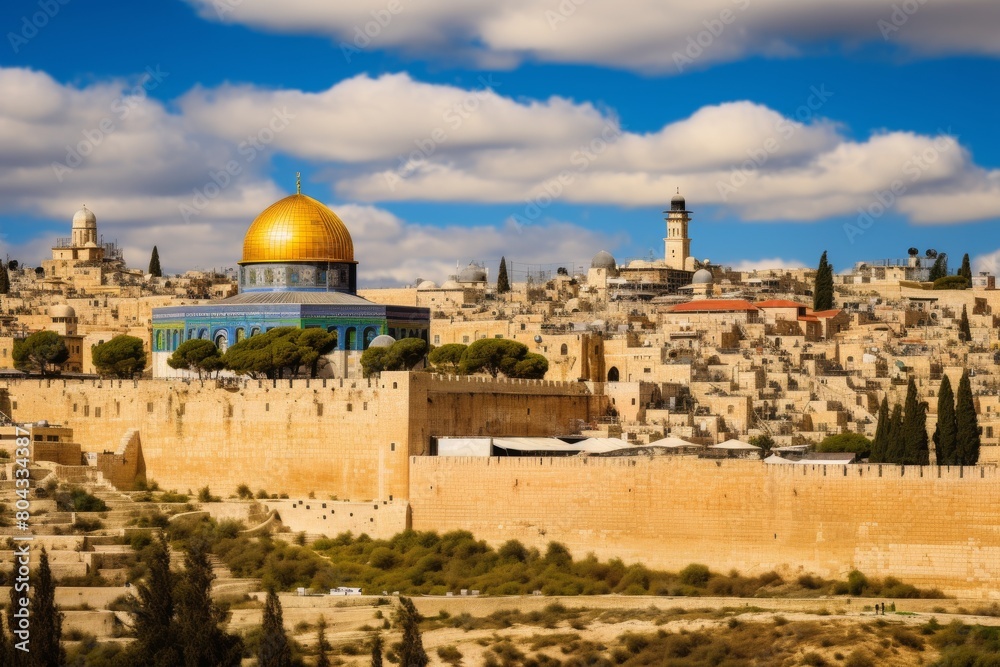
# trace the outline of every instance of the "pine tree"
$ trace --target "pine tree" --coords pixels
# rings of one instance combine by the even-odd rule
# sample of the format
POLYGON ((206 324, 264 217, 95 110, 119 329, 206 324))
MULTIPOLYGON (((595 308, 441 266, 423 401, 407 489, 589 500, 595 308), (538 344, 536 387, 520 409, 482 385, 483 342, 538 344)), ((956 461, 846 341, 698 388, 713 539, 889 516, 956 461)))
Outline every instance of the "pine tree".
POLYGON ((886 462, 886 452, 890 417, 887 397, 883 397, 878 413, 876 432, 872 444, 871 453, 869 457, 869 462, 874 463, 882 463, 886 462))
POLYGON ((899 403, 895 403, 892 411, 886 436, 885 463, 898 464, 902 463, 905 453, 905 447, 903 433, 903 412, 902 407, 899 403))
POLYGON ((813 309, 817 311, 831 310, 834 305, 833 272, 832 266, 828 263, 826 250, 822 254, 815 278, 814 293, 814 300, 813 309))
POLYGON ((5 295, 9 293, 10 289, 10 280, 7 268, 4 262, 0 261, 0 295, 5 295))
POLYGON ((980 431, 968 373, 966 370, 962 376, 959 383, 956 400, 956 465, 974 465, 978 463, 980 451, 980 431))
POLYGON ((185 561, 185 569, 176 589, 176 608, 180 642, 183 654, 182 667, 237 667, 241 664, 242 643, 239 637, 228 634, 220 627, 225 615, 211 598, 211 583, 214 577, 208 558, 207 547, 204 543, 197 542, 188 545, 185 561))
POLYGON ((317 654, 316 667, 330 667, 330 661, 327 653, 330 647, 329 643, 326 639, 326 632, 327 624, 325 616, 321 615, 318 622, 317 637, 317 654))
POLYGON ((154 277, 162 277, 162 274, 157 246, 154 245, 154 247, 152 251, 148 269, 148 273, 154 277))
MULTIPOLYGON (((383 641, 381 635, 377 632, 372 636, 371 643, 371 667, 383 667, 383 641)), ((404 665, 407 663, 401 663, 404 665)))
POLYGON ((31 623, 31 649, 28 663, 34 667, 54 667, 64 665, 66 660, 65 653, 61 646, 62 627, 63 615, 55 604, 55 584, 52 577, 46 550, 43 546, 40 555, 39 567, 32 580, 33 593, 29 608, 31 623))
POLYGON ((258 655, 258 667, 291 667, 291 650, 283 624, 283 615, 280 601, 273 587, 269 587, 263 615, 261 640, 258 655))
POLYGON ((966 342, 971 342, 972 339, 970 325, 966 305, 963 305, 959 326, 959 340, 966 342))
POLYGON ((904 407, 903 435, 904 441, 904 453, 902 463, 909 465, 927 465, 929 461, 929 446, 926 429, 926 408, 924 403, 919 400, 914 379, 910 377, 904 407))
POLYGON ((500 263, 498 272, 496 290, 497 294, 503 294, 509 292, 511 289, 508 276, 505 257, 502 257, 500 263))
POLYGON ((149 571, 145 580, 137 585, 134 604, 130 612, 133 619, 133 628, 136 638, 128 650, 132 664, 154 667, 171 667, 182 663, 176 621, 174 617, 175 606, 173 593, 176 576, 171 572, 169 549, 165 535, 161 533, 148 549, 146 561, 149 571))
POLYGON ((963 257, 961 266, 958 272, 958 275, 965 278, 971 287, 972 277, 972 273, 969 254, 967 252, 963 257))
POLYGON ((400 665, 407 667, 426 667, 429 659, 423 647, 421 634, 418 626, 421 616, 409 598, 399 597, 400 606, 397 612, 397 622, 402 628, 403 632, 401 646, 399 653, 400 665))
POLYGON ((947 276, 947 261, 945 253, 941 253, 937 257, 929 273, 928 279, 932 282, 940 278, 947 276))
POLYGON ((934 437, 937 465, 954 465, 956 456, 956 441, 957 429, 954 396, 949 377, 945 375, 942 380, 938 394, 936 430, 934 437))

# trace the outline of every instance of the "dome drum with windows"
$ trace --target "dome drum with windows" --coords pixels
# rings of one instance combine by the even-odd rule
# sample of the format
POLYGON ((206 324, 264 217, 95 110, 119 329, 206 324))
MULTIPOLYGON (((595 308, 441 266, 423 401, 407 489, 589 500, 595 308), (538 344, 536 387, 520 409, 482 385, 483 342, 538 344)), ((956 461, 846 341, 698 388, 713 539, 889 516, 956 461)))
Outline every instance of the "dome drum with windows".
POLYGON ((267 207, 252 221, 245 235, 239 273, 239 295, 195 306, 173 306, 153 309, 153 377, 185 376, 188 372, 171 369, 166 361, 182 342, 198 338, 211 340, 222 350, 233 344, 276 327, 320 328, 337 335, 337 345, 321 371, 325 377, 350 377, 358 374, 357 356, 372 343, 390 336, 396 339, 414 337, 429 339, 429 308, 375 304, 356 294, 357 267, 351 235, 342 220, 321 202, 297 192, 267 207))

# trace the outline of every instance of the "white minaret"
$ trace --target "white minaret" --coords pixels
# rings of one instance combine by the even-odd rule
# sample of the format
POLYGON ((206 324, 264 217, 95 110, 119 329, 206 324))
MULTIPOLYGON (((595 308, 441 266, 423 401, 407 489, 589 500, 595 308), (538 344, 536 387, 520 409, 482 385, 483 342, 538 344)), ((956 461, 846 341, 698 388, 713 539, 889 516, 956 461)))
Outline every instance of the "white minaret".
POLYGON ((671 205, 669 211, 664 211, 666 224, 665 253, 664 259, 667 267, 678 270, 693 270, 694 264, 693 260, 690 256, 690 239, 688 235, 688 224, 690 220, 690 211, 685 210, 685 199, 680 194, 676 194, 671 200, 671 205))

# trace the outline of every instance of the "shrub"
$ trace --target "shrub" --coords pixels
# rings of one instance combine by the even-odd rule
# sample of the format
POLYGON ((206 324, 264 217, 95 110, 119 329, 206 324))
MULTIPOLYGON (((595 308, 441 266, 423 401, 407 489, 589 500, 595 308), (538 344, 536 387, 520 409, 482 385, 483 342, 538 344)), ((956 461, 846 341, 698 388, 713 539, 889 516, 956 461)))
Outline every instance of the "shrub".
POLYGON ((847 583, 848 593, 857 596, 862 595, 868 587, 868 581, 864 574, 857 570, 854 570, 849 573, 847 583))
POLYGON ((691 563, 678 573, 679 580, 684 584, 701 588, 707 584, 711 574, 707 566, 701 564, 691 563))

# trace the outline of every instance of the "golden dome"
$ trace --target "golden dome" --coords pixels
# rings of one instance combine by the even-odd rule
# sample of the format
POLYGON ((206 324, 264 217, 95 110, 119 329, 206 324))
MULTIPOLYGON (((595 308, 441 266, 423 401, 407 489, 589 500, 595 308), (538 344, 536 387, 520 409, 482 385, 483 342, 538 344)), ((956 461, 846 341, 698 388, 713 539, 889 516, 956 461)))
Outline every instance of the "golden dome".
POLYGON ((349 231, 337 215, 319 201, 302 194, 295 194, 279 200, 260 213, 250 226, 245 236, 241 263, 312 261, 331 262, 354 262, 353 243, 349 231))

